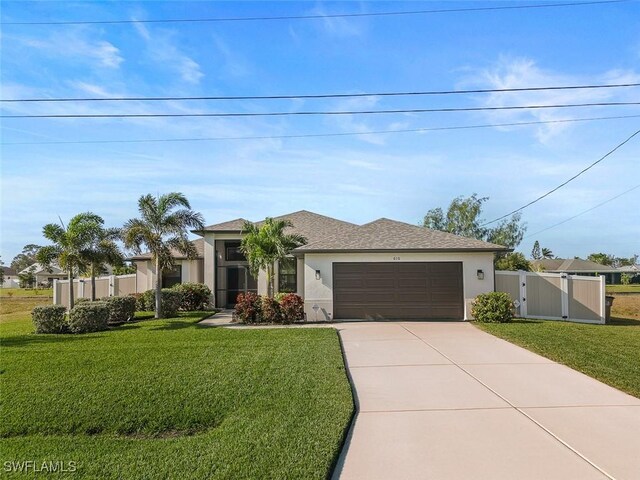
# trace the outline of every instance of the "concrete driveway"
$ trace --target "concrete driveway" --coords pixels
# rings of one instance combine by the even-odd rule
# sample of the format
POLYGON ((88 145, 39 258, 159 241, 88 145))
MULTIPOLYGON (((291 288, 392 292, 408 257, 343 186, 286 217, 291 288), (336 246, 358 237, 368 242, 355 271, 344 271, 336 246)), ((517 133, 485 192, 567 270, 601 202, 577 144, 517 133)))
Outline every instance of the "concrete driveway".
POLYGON ((348 323, 337 325, 343 344, 348 368, 357 396, 358 412, 333 478, 352 479, 438 479, 537 480, 640 479, 640 399, 630 396, 580 373, 485 333, 467 323, 348 323))

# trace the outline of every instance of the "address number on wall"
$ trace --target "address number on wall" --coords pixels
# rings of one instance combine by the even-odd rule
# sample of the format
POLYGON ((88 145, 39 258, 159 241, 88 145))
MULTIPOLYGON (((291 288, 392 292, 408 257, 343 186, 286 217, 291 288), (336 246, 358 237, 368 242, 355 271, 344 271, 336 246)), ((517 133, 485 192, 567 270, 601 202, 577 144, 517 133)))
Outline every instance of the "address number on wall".
POLYGON ((400 257, 399 256, 395 256, 394 255, 393 260, 400 260, 400 257))

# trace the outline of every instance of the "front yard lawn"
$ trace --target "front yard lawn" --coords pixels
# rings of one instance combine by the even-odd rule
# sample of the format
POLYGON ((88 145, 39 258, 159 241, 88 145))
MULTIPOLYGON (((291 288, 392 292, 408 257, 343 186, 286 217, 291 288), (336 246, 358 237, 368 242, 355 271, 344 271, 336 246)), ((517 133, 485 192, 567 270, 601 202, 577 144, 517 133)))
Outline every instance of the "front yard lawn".
POLYGON ((640 322, 632 319, 616 319, 609 325, 594 325, 552 321, 516 320, 511 323, 499 324, 487 324, 475 323, 478 327, 492 334, 535 352, 557 362, 562 363, 623 391, 640 398, 640 322))
POLYGON ((56 478, 150 479, 257 478, 327 478, 339 452, 354 406, 335 329, 273 329, 242 331, 198 326, 200 312, 169 320, 147 320, 98 333, 81 335, 33 335, 29 317, 4 317, 0 323, 0 385, 2 392, 0 434, 1 462, 33 460, 37 465, 45 461, 78 462, 76 473, 56 474, 56 478))

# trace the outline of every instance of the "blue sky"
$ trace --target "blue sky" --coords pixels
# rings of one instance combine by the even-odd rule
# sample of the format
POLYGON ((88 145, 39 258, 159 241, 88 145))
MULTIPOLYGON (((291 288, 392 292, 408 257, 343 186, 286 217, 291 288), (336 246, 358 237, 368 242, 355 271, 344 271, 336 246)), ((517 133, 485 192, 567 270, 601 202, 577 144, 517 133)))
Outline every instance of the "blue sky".
MULTIPOLYGON (((41 226, 86 210, 101 214, 109 226, 118 226, 136 214, 136 200, 141 194, 183 191, 209 224, 240 217, 255 219, 305 209, 362 224, 383 216, 416 224, 431 207, 446 207, 453 197, 475 193, 489 197, 483 216, 487 221, 521 206, 574 175, 640 128, 640 118, 496 128, 313 138, 206 141, 198 142, 42 145, 5 145, 13 142, 112 140, 291 135, 314 133, 357 132, 640 114, 637 106, 520 111, 404 114, 371 116, 138 119, 3 119, 1 127, 2 208, 0 253, 5 264, 28 243, 44 243, 41 226)), ((2 98, 312 94, 515 87, 640 82, 640 3, 630 2, 567 8, 456 13, 391 17, 333 18, 255 22, 57 26, 2 26, 2 98)), ((523 104, 640 101, 640 88, 430 97, 224 102, 183 102, 108 104, 4 104, 3 114, 50 113, 240 112, 497 106, 523 104)), ((284 2, 2 2, 2 21, 99 20, 267 16, 346 13, 514 5, 494 2, 284 2)), ((585 255, 599 250, 625 257, 640 252, 639 189, 565 224, 525 239, 519 249, 528 255, 535 239, 559 256, 585 255)), ((564 188, 522 212, 531 235, 640 184, 638 138, 564 188)))

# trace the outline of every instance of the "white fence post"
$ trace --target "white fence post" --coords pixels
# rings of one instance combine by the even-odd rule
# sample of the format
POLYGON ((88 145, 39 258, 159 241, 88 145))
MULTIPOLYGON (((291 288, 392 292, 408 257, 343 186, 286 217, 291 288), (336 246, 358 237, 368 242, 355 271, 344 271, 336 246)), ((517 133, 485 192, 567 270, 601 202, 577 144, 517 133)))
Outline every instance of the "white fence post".
POLYGON ((110 275, 109 278, 109 295, 110 297, 115 296, 116 288, 116 276, 114 275, 110 275))
POLYGON ((519 277, 520 299, 520 315, 523 319, 527 317, 527 306, 526 302, 527 292, 526 286, 527 280, 527 273, 524 271, 519 271, 519 277))
POLYGON ((57 305, 58 301, 58 279, 54 279, 53 282, 53 304, 56 305, 57 305))
POLYGON ((74 280, 74 282, 77 281, 78 283, 78 298, 84 298, 84 290, 85 285, 84 280, 78 279, 79 280, 74 280))
POLYGON ((570 277, 566 274, 562 274, 560 279, 561 293, 561 315, 564 320, 568 319, 569 315, 569 285, 570 277))
POLYGON ((601 307, 600 311, 601 317, 601 321, 603 324, 606 323, 606 283, 605 276, 601 274, 600 279, 600 289, 601 307))

